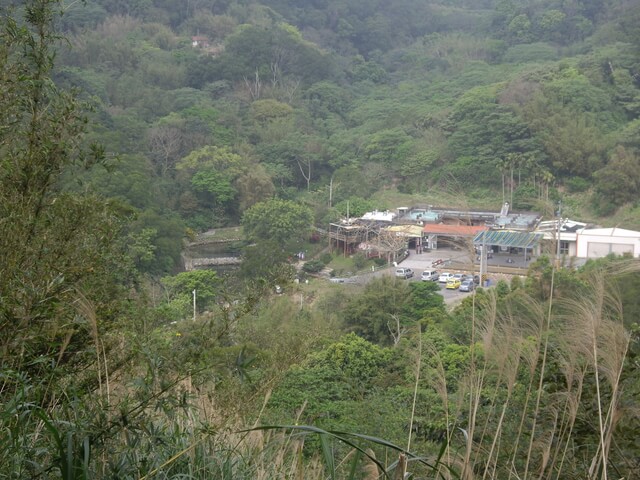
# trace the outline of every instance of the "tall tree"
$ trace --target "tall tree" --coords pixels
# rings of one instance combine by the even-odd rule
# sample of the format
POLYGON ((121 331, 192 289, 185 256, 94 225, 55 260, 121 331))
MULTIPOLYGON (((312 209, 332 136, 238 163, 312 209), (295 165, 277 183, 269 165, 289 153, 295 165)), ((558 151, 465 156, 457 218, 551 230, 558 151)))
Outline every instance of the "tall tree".
POLYGON ((630 201, 636 200, 640 191, 640 157, 637 153, 622 146, 617 146, 611 156, 609 163, 603 168, 594 173, 596 181, 596 191, 604 198, 608 200, 614 205, 618 206, 630 201))
POLYGON ((68 170, 89 167, 101 159, 103 151, 95 145, 85 152, 80 148, 86 120, 74 94, 59 90, 51 79, 56 44, 59 38, 55 28, 60 1, 34 0, 24 4, 24 25, 9 16, 3 17, 0 35, 0 222, 3 233, 0 237, 0 299, 0 350, 17 364, 27 364, 36 357, 58 351, 59 361, 72 357, 78 327, 59 329, 77 315, 75 301, 79 296, 89 298, 99 310, 110 302, 116 283, 109 283, 119 272, 119 261, 115 246, 120 224, 109 205, 90 195, 80 196, 61 191, 59 184, 62 173, 68 170))
POLYGON ((311 210, 306 206, 293 201, 277 199, 273 199, 256 204, 244 213, 242 221, 245 233, 249 239, 256 241, 272 240, 282 246, 301 242, 306 237, 313 222, 313 216, 311 210))

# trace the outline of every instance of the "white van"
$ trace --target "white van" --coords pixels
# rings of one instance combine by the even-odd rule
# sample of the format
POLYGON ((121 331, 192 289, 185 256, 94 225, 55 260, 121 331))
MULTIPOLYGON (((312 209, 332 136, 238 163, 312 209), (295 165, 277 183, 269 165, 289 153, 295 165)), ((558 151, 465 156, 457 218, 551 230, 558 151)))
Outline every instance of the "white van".
POLYGON ((438 281, 439 277, 439 272, 435 270, 424 270, 421 275, 421 280, 424 281, 438 281))

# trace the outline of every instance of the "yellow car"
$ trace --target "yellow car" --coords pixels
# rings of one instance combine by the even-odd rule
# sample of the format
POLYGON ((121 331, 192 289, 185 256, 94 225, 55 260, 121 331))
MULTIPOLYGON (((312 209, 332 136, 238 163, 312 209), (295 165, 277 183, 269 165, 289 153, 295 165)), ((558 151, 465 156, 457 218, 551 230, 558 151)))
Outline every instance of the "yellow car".
POLYGON ((448 280, 446 285, 446 289, 457 289, 460 287, 461 283, 460 279, 454 278, 449 280, 448 280))

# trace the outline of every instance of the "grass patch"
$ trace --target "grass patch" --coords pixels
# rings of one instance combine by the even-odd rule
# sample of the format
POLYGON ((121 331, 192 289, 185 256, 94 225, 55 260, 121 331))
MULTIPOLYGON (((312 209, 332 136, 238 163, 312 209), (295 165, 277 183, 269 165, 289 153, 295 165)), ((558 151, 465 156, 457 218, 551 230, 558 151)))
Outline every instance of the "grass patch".
POLYGON ((619 227, 624 229, 640 231, 640 205, 633 205, 627 204, 619 208, 613 215, 602 220, 602 225, 609 227, 619 227))
POLYGON ((225 241, 240 240, 244 239, 244 234, 242 226, 235 226, 233 227, 215 228, 201 234, 197 237, 203 238, 202 237, 218 241, 225 241))
POLYGON ((337 272, 345 272, 349 271, 353 272, 355 269, 352 257, 345 257, 339 254, 339 255, 334 256, 332 260, 327 266, 331 269, 337 272))
POLYGON ((363 264, 358 267, 355 260, 354 256, 345 257, 340 254, 334 256, 331 262, 326 266, 335 272, 335 276, 338 277, 365 272, 368 272, 373 265, 377 271, 381 267, 377 265, 373 259, 366 259, 363 264))
POLYGON ((487 189, 476 189, 471 192, 467 192, 459 185, 453 183, 444 187, 438 186, 430 188, 428 192, 416 194, 405 194, 400 192, 395 188, 391 188, 379 191, 372 196, 372 201, 378 202, 386 208, 393 210, 398 207, 403 206, 407 207, 432 205, 435 208, 446 208, 463 210, 488 210, 499 211, 501 207, 501 192, 499 195, 492 191, 487 189))

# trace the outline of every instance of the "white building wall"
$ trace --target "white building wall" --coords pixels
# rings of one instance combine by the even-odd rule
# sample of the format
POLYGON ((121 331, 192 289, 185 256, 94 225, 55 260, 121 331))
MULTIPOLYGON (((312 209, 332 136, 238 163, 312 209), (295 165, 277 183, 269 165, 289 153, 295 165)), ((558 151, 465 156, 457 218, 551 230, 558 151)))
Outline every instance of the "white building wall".
POLYGON ((576 243, 576 256, 583 258, 599 258, 605 256, 610 253, 614 253, 618 254, 624 251, 631 253, 636 258, 640 257, 640 232, 633 231, 615 228, 583 230, 577 234, 576 243))

